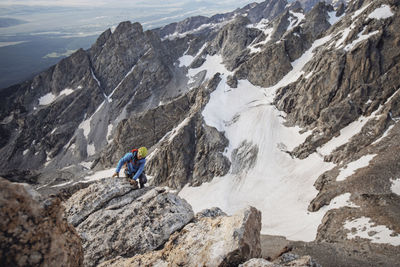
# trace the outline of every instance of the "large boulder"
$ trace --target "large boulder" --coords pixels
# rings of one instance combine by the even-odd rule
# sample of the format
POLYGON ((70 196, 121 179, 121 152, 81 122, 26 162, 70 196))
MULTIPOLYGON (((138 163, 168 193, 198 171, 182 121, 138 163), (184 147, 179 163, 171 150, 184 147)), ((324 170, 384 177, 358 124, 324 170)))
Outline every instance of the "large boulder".
POLYGON ((120 256, 132 257, 137 254, 155 250, 164 244, 172 233, 184 227, 194 216, 191 206, 184 200, 180 198, 175 194, 169 192, 164 188, 157 188, 149 187, 142 189, 134 190, 127 180, 120 178, 108 178, 93 184, 88 187, 77 192, 65 203, 65 213, 68 219, 76 228, 82 239, 84 251, 84 266, 94 266, 106 260, 120 256))
POLYGON ((138 255, 132 258, 125 258, 119 257, 104 263, 100 266, 202 266, 235 266, 250 259, 261 255, 260 235, 261 225, 261 212, 251 206, 232 216, 217 216, 205 217, 199 216, 199 219, 187 225, 180 231, 172 235, 162 250, 150 252, 143 255, 138 255))
POLYGON ((42 202, 39 194, 27 185, 12 183, 0 177, 0 266, 82 266, 83 260, 83 251, 80 239, 72 226, 63 219, 59 204, 60 200, 56 198, 42 202))

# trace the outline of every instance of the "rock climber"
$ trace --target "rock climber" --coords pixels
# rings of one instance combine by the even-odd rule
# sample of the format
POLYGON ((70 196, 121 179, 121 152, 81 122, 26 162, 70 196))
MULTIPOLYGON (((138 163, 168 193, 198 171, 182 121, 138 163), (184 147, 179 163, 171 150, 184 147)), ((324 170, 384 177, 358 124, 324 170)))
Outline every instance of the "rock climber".
POLYGON ((138 187, 137 179, 139 179, 140 188, 143 188, 147 181, 147 178, 144 172, 144 169, 146 161, 145 157, 147 156, 148 151, 146 147, 141 147, 138 149, 134 149, 130 152, 126 153, 119 161, 115 172, 112 177, 119 177, 119 173, 123 165, 125 164, 125 168, 124 172, 129 181, 134 187, 138 187))

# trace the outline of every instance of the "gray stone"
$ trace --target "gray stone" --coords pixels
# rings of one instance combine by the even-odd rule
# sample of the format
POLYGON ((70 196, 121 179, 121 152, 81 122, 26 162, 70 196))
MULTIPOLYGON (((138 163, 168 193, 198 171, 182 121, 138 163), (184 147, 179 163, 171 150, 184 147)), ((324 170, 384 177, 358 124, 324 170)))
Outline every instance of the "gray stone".
POLYGON ((152 252, 130 258, 124 258, 120 257, 106 262, 99 266, 133 266, 137 265, 150 266, 156 265, 161 266, 175 265, 188 266, 198 265, 205 266, 235 266, 251 258, 260 256, 261 250, 260 245, 261 213, 253 207, 249 207, 232 216, 220 216, 213 218, 205 217, 193 223, 189 223, 179 232, 174 233, 165 245, 162 250, 152 252))
POLYGON ((134 190, 128 181, 124 178, 108 178, 95 183, 71 196, 65 204, 65 214, 68 220, 75 225, 77 231, 82 238, 84 253, 84 266, 95 266, 104 261, 120 255, 129 256, 155 250, 166 242, 171 234, 185 226, 194 216, 191 206, 184 200, 162 188, 147 187, 143 189, 134 190))

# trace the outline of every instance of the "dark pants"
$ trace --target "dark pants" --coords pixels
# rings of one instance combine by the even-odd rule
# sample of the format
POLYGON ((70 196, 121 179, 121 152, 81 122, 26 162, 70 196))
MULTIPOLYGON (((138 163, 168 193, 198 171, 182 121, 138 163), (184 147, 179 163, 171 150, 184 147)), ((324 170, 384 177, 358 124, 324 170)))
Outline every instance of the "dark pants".
MULTIPOLYGON (((144 171, 143 171, 139 177, 138 180, 139 180, 140 188, 143 188, 144 186, 147 182, 147 178, 144 171)), ((125 173, 126 177, 132 179, 135 174, 135 173, 128 174, 126 169, 125 168, 125 173)))

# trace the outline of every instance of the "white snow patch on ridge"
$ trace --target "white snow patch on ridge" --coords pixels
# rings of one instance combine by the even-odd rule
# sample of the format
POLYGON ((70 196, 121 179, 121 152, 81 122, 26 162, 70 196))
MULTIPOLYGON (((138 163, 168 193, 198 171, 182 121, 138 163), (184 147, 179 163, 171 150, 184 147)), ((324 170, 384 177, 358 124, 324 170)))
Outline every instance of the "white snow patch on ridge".
POLYGON ((390 17, 394 15, 391 10, 391 8, 387 5, 382 5, 381 7, 376 9, 368 15, 368 18, 377 19, 385 19, 390 17))
POLYGON ((69 88, 67 88, 63 90, 57 96, 50 92, 43 96, 38 99, 40 107, 41 106, 43 106, 48 105, 52 103, 62 96, 65 95, 67 96, 74 92, 74 90, 69 88))
POLYGON ((380 32, 377 30, 375 31, 365 35, 361 33, 360 32, 357 36, 357 39, 355 40, 350 44, 346 45, 346 47, 344 49, 347 51, 353 50, 354 47, 359 43, 370 38, 372 36, 380 32))
POLYGON ((352 20, 353 20, 357 17, 366 9, 373 3, 373 1, 371 2, 365 6, 361 8, 356 11, 355 12, 353 16, 352 15, 352 20))
POLYGON ((268 24, 269 23, 268 19, 262 19, 261 21, 255 24, 248 25, 247 27, 250 28, 255 28, 262 31, 265 36, 265 40, 255 43, 254 42, 249 45, 250 53, 257 53, 261 51, 261 48, 255 46, 261 46, 267 43, 271 40, 272 35, 274 28, 273 30, 272 24, 270 28, 268 24))
POLYGON ((290 25, 288 26, 287 31, 289 31, 299 25, 301 22, 305 17, 306 16, 302 13, 299 13, 291 11, 289 11, 292 16, 289 17, 289 21, 290 25))
POLYGON ((345 169, 342 168, 339 170, 340 172, 337 178, 337 181, 342 181, 346 179, 348 177, 355 173, 355 171, 361 168, 368 166, 370 161, 377 155, 375 154, 371 155, 366 155, 357 160, 353 162, 349 163, 345 169))
POLYGON ((377 243, 381 244, 385 243, 390 244, 394 246, 400 246, 400 238, 399 234, 392 236, 395 232, 383 225, 376 225, 376 223, 372 222, 372 219, 364 216, 351 221, 347 220, 344 225, 344 228, 351 231, 351 232, 347 234, 347 239, 353 239, 358 237, 371 240, 372 243, 377 243))

